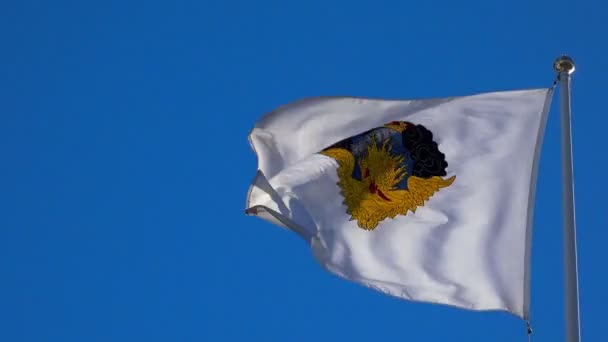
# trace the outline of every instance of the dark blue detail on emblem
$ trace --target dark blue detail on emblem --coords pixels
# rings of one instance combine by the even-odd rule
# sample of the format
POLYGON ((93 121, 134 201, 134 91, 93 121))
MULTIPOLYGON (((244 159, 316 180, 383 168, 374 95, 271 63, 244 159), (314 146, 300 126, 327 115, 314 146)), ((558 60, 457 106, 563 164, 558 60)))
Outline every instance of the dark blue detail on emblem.
MULTIPOLYGON (((434 176, 445 176, 448 164, 445 159, 445 155, 439 151, 437 143, 433 139, 433 133, 423 126, 414 124, 407 122, 402 122, 406 128, 401 132, 386 126, 373 129, 343 140, 331 146, 330 148, 340 148, 345 149, 351 152, 357 161, 352 175, 353 179, 362 180, 363 175, 358 162, 362 158, 367 156, 369 147, 373 139, 375 139, 377 146, 382 146, 387 139, 389 140, 387 144, 391 147, 391 155, 400 155, 404 156, 404 162, 399 166, 405 166, 408 174, 396 186, 400 189, 407 189, 407 181, 409 176, 415 176, 423 178, 430 178, 434 176)), ((398 125, 399 121, 392 123, 398 125)))
MULTIPOLYGON (((387 147, 390 146, 391 156, 400 155, 404 156, 404 162, 399 167, 404 166, 407 171, 407 175, 395 187, 402 190, 407 190, 407 179, 412 174, 414 163, 411 157, 411 153, 405 147, 402 142, 402 137, 400 133, 392 129, 383 127, 372 130, 360 135, 350 138, 348 144, 348 149, 358 161, 368 156, 368 146, 372 143, 372 139, 375 139, 376 145, 380 147, 388 140, 387 147)), ((352 177, 357 180, 361 181, 364 176, 362 171, 358 162, 357 162, 353 171, 352 177)))

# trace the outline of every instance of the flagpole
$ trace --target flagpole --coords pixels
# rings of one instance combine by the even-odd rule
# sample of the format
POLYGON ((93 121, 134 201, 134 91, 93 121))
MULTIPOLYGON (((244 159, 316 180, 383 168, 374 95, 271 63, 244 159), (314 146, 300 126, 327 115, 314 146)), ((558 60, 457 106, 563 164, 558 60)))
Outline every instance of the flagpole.
POLYGON ((566 338, 566 342, 580 342, 579 304, 577 261, 575 216, 574 203, 574 193, 571 132, 571 103, 570 99, 571 85, 571 75, 575 69, 574 61, 570 57, 563 55, 554 62, 554 67, 558 75, 560 86, 561 118, 562 159, 563 203, 563 227, 565 294, 566 338))

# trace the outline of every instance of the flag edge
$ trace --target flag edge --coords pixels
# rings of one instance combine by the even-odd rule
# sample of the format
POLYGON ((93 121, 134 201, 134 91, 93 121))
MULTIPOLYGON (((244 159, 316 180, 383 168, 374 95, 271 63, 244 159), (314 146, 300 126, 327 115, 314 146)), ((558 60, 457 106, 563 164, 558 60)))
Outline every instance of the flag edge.
POLYGON ((555 84, 551 87, 547 88, 547 92, 542 110, 533 162, 528 199, 527 219, 525 244, 524 267, 524 295, 522 319, 529 321, 530 317, 531 277, 530 272, 531 265, 532 243, 534 212, 537 182, 539 167, 546 126, 548 119, 548 114, 550 109, 555 88, 555 84))

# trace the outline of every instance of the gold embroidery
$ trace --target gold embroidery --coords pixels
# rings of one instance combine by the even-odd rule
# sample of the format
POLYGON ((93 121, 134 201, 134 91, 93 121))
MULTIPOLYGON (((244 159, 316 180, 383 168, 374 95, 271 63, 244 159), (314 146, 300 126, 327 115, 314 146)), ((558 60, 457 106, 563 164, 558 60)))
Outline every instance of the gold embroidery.
MULTIPOLYGON (((359 168, 361 172, 361 181, 352 177, 356 161, 351 151, 340 148, 330 148, 320 153, 336 160, 339 166, 337 171, 339 179, 338 185, 341 189, 347 211, 351 216, 351 220, 357 220, 359 227, 368 230, 374 230, 380 222, 387 218, 393 218, 399 215, 406 215, 408 211, 415 212, 417 207, 422 205, 436 192, 452 184, 455 180, 455 176, 445 179, 438 176, 423 178, 411 175, 407 179, 407 190, 398 189, 396 185, 408 175, 404 163, 404 155, 391 155, 390 137, 379 147, 374 136, 367 150, 367 155, 359 160, 359 168)), ((394 129, 398 127, 389 127, 394 129)))

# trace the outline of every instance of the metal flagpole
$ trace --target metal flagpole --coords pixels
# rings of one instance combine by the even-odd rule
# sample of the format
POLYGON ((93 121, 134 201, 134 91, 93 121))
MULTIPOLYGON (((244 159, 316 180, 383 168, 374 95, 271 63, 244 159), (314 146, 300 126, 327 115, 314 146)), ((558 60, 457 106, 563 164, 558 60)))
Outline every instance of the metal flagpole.
POLYGON ((571 125, 570 76, 575 70, 574 60, 565 55, 558 58, 554 63, 554 67, 558 74, 560 85, 562 157, 563 205, 563 221, 565 296, 566 336, 566 342, 580 342, 579 305, 576 240, 575 214, 574 207, 572 151, 571 132, 571 125))

